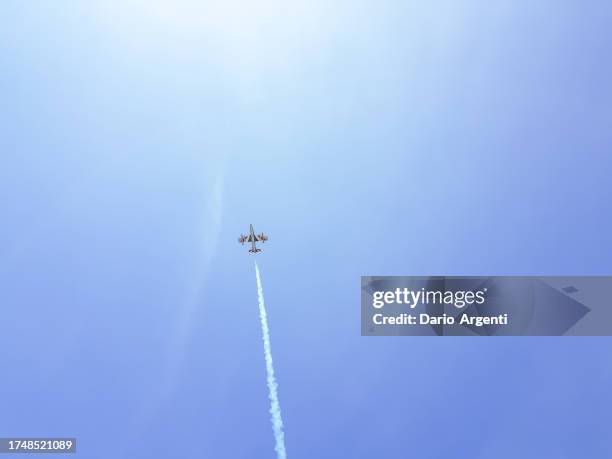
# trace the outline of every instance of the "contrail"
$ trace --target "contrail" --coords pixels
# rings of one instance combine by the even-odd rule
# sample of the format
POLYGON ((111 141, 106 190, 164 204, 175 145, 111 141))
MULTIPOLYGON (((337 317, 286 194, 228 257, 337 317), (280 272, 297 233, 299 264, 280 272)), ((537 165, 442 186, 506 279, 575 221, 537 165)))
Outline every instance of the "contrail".
POLYGON ((277 391, 278 385, 276 381, 273 364, 268 323, 264 300, 263 291, 260 275, 257 263, 255 263, 258 293, 260 317, 263 339, 267 378, 267 383, 269 392, 271 420, 275 439, 275 449, 278 459, 287 459, 284 439, 283 423, 281 415, 281 410, 277 391))

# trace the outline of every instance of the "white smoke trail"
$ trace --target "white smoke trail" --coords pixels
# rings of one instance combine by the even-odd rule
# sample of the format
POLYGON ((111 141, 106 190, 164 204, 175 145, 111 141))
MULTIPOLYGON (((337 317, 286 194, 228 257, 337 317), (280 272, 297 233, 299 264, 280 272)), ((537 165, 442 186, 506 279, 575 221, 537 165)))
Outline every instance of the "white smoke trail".
POLYGON ((255 263, 258 293, 260 317, 263 339, 268 388, 269 392, 271 420, 275 439, 275 448, 278 459, 286 459, 286 453, 284 439, 283 423, 281 415, 281 410, 277 391, 278 385, 276 380, 274 371, 269 330, 260 275, 257 263, 255 263))

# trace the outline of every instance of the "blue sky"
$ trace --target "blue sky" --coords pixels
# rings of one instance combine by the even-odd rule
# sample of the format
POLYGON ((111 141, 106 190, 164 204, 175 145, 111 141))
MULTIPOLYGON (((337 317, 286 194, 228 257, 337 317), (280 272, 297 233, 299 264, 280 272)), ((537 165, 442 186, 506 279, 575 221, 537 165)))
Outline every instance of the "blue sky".
POLYGON ((80 458, 274 458, 259 324, 253 257, 235 242, 251 223, 271 239, 258 256, 267 304, 289 458, 575 458, 611 456, 609 338, 508 338, 482 339, 364 338, 360 336, 359 277, 365 275, 611 274, 612 221, 610 193, 612 130, 611 6, 606 2, 498 1, 367 2, 187 1, 23 2, 7 0, 0 7, 0 210, 0 299, 4 322, 0 350, 3 362, 1 436, 77 436, 80 458))

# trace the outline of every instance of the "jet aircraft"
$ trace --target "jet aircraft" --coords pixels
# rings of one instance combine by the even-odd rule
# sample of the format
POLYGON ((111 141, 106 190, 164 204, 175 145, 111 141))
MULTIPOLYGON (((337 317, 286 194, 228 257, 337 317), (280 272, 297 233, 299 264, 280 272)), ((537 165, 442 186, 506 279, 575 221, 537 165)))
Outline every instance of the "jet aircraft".
POLYGON ((248 252, 255 253, 262 251, 256 247, 256 242, 261 242, 263 243, 268 240, 268 237, 263 233, 256 235, 251 223, 250 228, 250 232, 249 236, 241 235, 238 240, 243 246, 246 241, 252 244, 248 252))

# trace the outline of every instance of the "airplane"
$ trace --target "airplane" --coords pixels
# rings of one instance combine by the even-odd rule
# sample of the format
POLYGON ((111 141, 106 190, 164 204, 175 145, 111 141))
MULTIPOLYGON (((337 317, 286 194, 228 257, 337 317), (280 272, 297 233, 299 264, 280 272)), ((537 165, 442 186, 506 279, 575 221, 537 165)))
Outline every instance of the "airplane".
POLYGON ((268 240, 268 237, 263 233, 256 235, 253 228, 252 223, 250 226, 250 235, 246 236, 241 234, 240 238, 238 240, 243 246, 246 241, 252 243, 252 246, 249 252, 254 253, 261 252, 261 249, 256 248, 256 242, 261 242, 263 243, 268 240))

